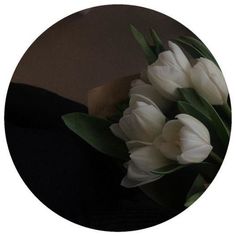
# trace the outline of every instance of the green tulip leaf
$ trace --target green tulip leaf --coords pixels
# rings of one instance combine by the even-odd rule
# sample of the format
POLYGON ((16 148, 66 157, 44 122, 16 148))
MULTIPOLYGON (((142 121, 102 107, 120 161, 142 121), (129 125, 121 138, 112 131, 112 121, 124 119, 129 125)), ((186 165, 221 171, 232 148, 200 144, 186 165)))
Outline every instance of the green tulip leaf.
POLYGON ((210 51, 203 42, 195 38, 187 36, 182 36, 181 38, 193 45, 201 51, 210 58, 214 59, 215 61, 214 57, 210 51))
POLYGON ((203 176, 199 174, 199 175, 196 176, 195 180, 194 180, 192 185, 187 195, 187 198, 191 197, 194 194, 198 192, 204 191, 206 190, 206 186, 207 182, 206 181, 203 177, 203 176))
POLYGON ((179 38, 175 40, 174 41, 178 44, 180 45, 178 46, 182 46, 193 58, 196 58, 205 57, 203 53, 198 49, 189 43, 184 40, 180 38, 179 38))
POLYGON ((106 119, 113 123, 118 123, 121 118, 122 118, 123 114, 123 113, 125 110, 126 109, 129 107, 129 98, 125 99, 127 100, 122 101, 115 105, 116 111, 110 116, 105 118, 108 118, 106 119))
POLYGON ((133 25, 130 25, 130 28, 133 35, 136 40, 141 47, 145 55, 149 65, 150 64, 151 64, 156 61, 157 57, 156 56, 149 45, 145 38, 143 34, 136 29, 133 25))
POLYGON ((188 193, 186 198, 185 207, 189 207, 191 205, 203 194, 207 187, 207 183, 208 184, 204 178, 199 174, 195 179, 188 193))
POLYGON ((179 38, 181 38, 181 39, 190 44, 194 47, 198 49, 204 56, 206 58, 207 58, 212 61, 218 66, 218 64, 214 57, 210 51, 206 46, 204 43, 197 39, 192 37, 187 36, 183 36, 179 38))
POLYGON ((110 130, 110 126, 112 122, 100 118, 94 117, 84 113, 74 112, 76 113, 71 113, 61 116, 66 126, 93 147, 97 150, 105 154, 119 159, 124 161, 129 159, 128 150, 125 144, 125 142, 115 136, 110 130))
POLYGON ((177 164, 171 164, 157 169, 152 171, 152 173, 159 175, 165 175, 170 174, 174 172, 178 171, 184 168, 189 168, 197 170, 200 173, 207 179, 211 182, 214 178, 219 169, 216 165, 206 161, 203 162, 197 163, 191 163, 183 165, 177 164))
POLYGON ((203 192, 199 192, 194 194, 187 199, 184 205, 186 207, 188 207, 192 205, 204 192, 203 190, 203 192))
POLYGON ((205 116, 209 119, 210 119, 210 115, 205 103, 202 102, 199 95, 197 93, 194 89, 190 88, 182 88, 178 90, 183 100, 187 102, 192 105, 195 109, 201 112, 205 116))
POLYGON ((223 145, 227 148, 229 142, 230 132, 228 128, 225 124, 224 122, 216 111, 212 105, 207 102, 204 98, 200 97, 201 102, 202 102, 208 111, 210 115, 212 123, 214 127, 215 128, 219 138, 221 139, 223 145))
POLYGON ((182 96, 182 98, 187 102, 183 102, 179 101, 178 106, 181 112, 183 112, 193 116, 198 119, 217 134, 218 138, 221 140, 223 145, 227 148, 227 147, 229 140, 229 134, 230 136, 229 130, 222 119, 221 118, 212 105, 208 103, 205 99, 196 93, 194 89, 185 88, 183 89, 179 89, 179 91, 182 96))
POLYGON ((168 209, 178 209, 182 208, 186 200, 186 196, 188 192, 191 187, 194 180, 198 174, 196 169, 194 167, 193 169, 189 168, 182 168, 181 170, 177 171, 164 175, 160 178, 153 182, 140 186, 140 188, 147 196, 159 204, 160 206, 165 207, 168 209))
POLYGON ((208 161, 205 161, 201 163, 199 163, 196 167, 196 168, 201 175, 206 181, 210 183, 211 182, 212 182, 219 170, 220 166, 216 164, 209 162, 211 161, 211 157, 209 156, 207 160, 208 161))
POLYGON ((212 123, 209 117, 204 114, 194 107, 194 106, 187 102, 183 101, 178 101, 177 103, 179 111, 182 113, 185 113, 190 115, 201 121, 208 129, 212 129, 212 123))
POLYGON ((217 112, 222 119, 224 121, 230 131, 231 125, 231 106, 227 104, 223 104, 225 105, 214 105, 214 107, 217 112))
POLYGON ((150 32, 153 42, 155 46, 154 45, 156 55, 158 58, 159 52, 160 54, 163 50, 164 52, 164 47, 162 42, 159 37, 157 33, 154 29, 151 29, 150 32))
POLYGON ((223 156, 224 156, 225 150, 227 149, 227 144, 225 144, 226 146, 223 147, 222 144, 222 139, 221 135, 219 138, 219 133, 215 127, 211 119, 210 119, 201 112, 195 108, 195 107, 188 103, 184 101, 178 101, 177 104, 178 108, 181 113, 185 113, 190 115, 194 117, 203 123, 208 129, 210 133, 211 141, 212 146, 213 146, 215 151, 223 156))
POLYGON ((206 46, 199 40, 192 37, 184 36, 182 36, 175 40, 178 44, 184 48, 193 58, 197 58, 202 57, 206 58, 212 61, 219 67, 218 63, 217 62, 212 54, 206 46))
POLYGON ((152 173, 160 175, 164 175, 172 173, 181 169, 187 166, 185 165, 171 164, 166 166, 165 166, 152 171, 152 173))

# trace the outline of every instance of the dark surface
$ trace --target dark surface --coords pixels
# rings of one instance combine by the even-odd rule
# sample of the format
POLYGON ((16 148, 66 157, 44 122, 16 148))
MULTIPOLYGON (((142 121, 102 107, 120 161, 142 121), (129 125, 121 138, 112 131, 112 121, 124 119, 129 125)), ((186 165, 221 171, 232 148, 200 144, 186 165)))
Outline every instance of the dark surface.
POLYGON ((179 212, 176 211, 168 211, 159 207, 142 192, 139 188, 127 189, 119 185, 123 175, 121 169, 107 157, 97 152, 77 136, 65 127, 61 119, 61 115, 71 112, 78 111, 86 112, 86 107, 47 91, 29 86, 11 83, 9 89, 6 102, 5 115, 5 124, 7 140, 10 152, 15 165, 22 178, 33 193, 46 205, 55 212, 68 219, 81 225, 97 229, 116 231, 135 230, 155 225, 164 221, 172 217, 179 212))

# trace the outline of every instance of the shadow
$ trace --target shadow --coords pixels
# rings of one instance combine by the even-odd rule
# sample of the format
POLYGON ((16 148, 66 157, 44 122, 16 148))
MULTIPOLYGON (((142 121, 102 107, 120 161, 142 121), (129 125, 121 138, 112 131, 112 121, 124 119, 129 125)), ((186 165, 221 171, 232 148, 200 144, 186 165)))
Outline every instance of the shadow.
POLYGON ((5 127, 7 140, 10 152, 14 163, 19 173, 26 184, 36 197, 43 203, 52 210, 63 217, 71 221, 84 226, 101 230, 118 231, 136 230, 155 225, 164 221, 180 212, 162 209, 137 188, 129 189, 120 186, 120 182, 123 176, 123 172, 110 158, 96 151, 67 128, 63 123, 61 119, 61 115, 76 111, 87 112, 87 108, 83 105, 74 102, 45 90, 22 84, 17 84, 11 83, 7 95, 5 110, 5 127))

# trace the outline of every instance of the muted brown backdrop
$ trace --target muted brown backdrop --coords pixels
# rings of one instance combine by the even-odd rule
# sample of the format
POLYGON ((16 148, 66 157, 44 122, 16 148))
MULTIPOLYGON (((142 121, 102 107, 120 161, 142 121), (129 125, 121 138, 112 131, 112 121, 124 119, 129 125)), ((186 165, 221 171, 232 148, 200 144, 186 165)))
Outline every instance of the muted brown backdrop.
POLYGON ((147 35, 150 27, 156 29, 164 42, 181 35, 193 35, 189 30, 179 23, 172 19, 160 13, 147 9, 133 6, 123 5, 111 5, 88 9, 69 16, 52 26, 46 31, 32 44, 23 57, 17 67, 11 82, 27 84, 46 89, 62 96, 87 105, 87 91, 114 79, 138 73, 144 69, 146 65, 145 58, 140 48, 134 39, 129 28, 130 23, 134 25, 141 31, 147 35))

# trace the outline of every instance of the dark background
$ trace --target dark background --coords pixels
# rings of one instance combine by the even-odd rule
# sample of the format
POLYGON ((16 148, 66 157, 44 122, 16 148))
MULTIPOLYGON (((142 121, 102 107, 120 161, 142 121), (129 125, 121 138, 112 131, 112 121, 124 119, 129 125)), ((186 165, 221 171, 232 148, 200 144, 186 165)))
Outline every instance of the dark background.
POLYGON ((145 195, 139 188, 127 189, 119 185, 124 174, 110 158, 99 153, 65 127, 61 119, 62 114, 77 111, 87 112, 87 96, 88 90, 118 78, 138 73, 146 68, 146 62, 141 50, 130 33, 129 24, 133 24, 141 31, 147 34, 149 27, 155 28, 164 42, 181 35, 191 35, 193 34, 176 21, 161 14, 144 8, 129 6, 104 6, 86 10, 72 15, 55 24, 40 36, 27 51, 17 67, 12 79, 7 96, 5 112, 5 123, 7 140, 12 158, 19 173, 32 192, 46 205, 51 209, 62 216, 74 222, 85 226, 103 230, 119 231, 140 229, 160 223, 172 217, 183 210, 181 209, 168 209, 160 207, 145 195))
POLYGON ((128 76, 139 73, 144 70, 147 64, 142 51, 130 32, 129 24, 133 24, 136 27, 148 37, 150 28, 154 28, 158 33, 163 41, 166 45, 168 40, 185 35, 193 35, 189 30, 175 20, 157 12, 145 8, 130 6, 114 5, 106 6, 88 9, 65 18, 51 27, 40 36, 30 47, 21 60, 12 78, 12 82, 28 84, 48 90, 75 101, 85 104, 87 103, 87 94, 88 90, 118 78, 128 76))

